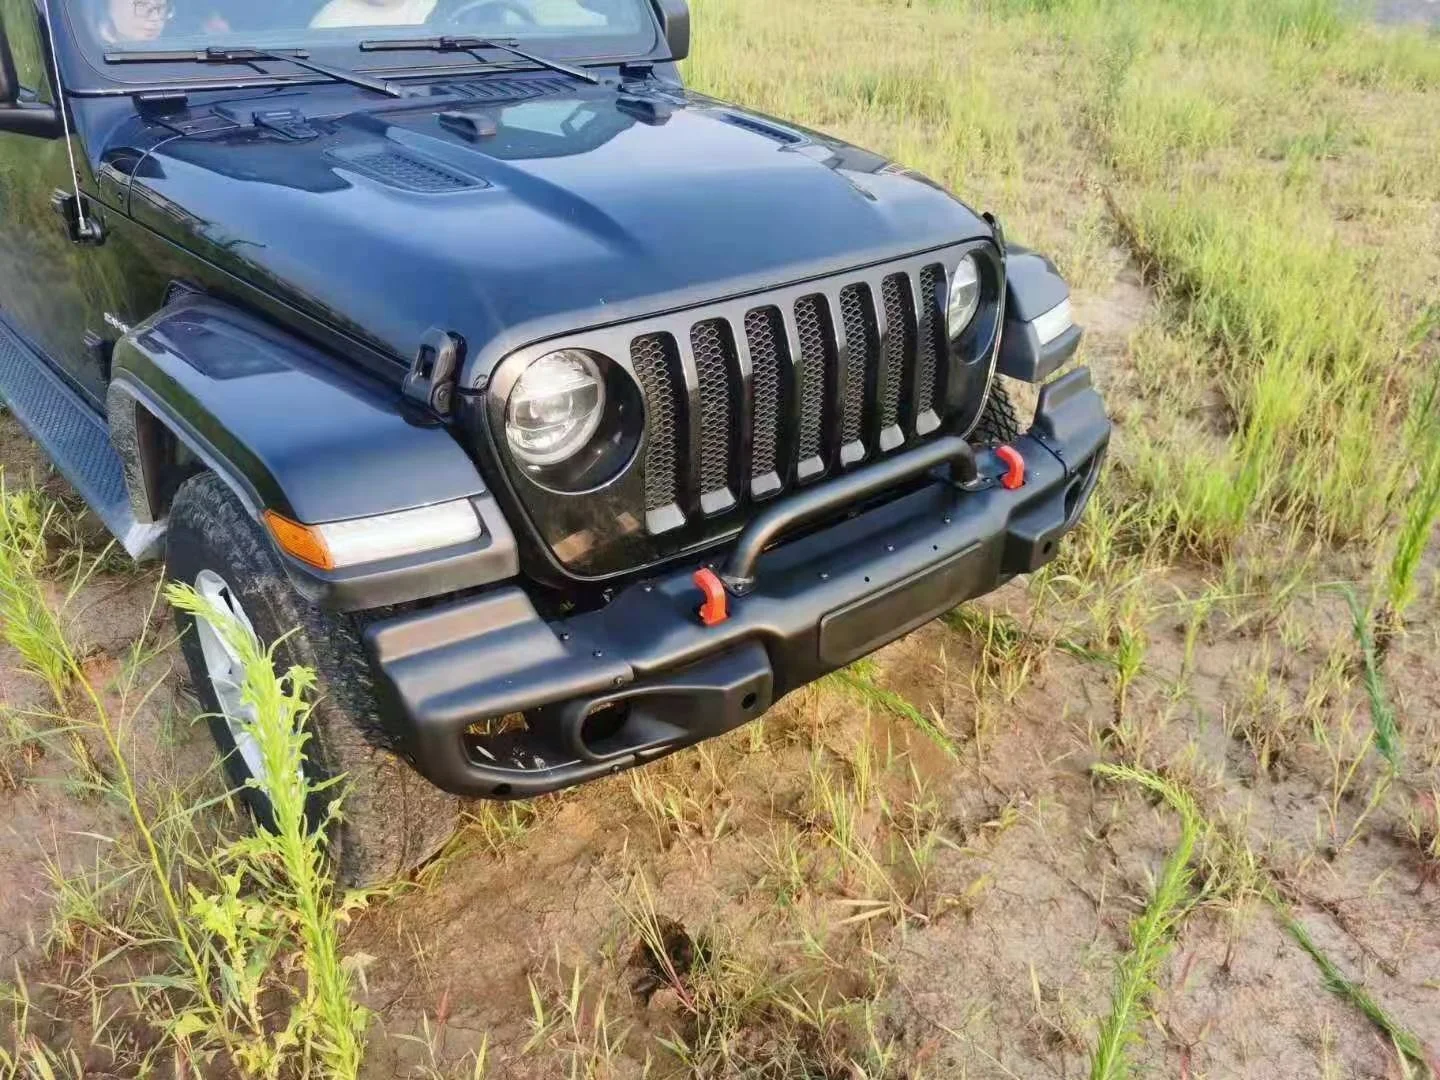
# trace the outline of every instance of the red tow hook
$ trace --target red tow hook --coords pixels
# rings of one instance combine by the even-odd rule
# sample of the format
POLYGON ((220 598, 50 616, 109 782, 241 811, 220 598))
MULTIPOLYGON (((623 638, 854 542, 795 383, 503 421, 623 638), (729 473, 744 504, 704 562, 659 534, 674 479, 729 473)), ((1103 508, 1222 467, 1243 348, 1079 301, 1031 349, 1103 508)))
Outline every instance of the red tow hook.
POLYGON ((1011 446, 1001 445, 994 450, 998 458, 1007 465, 1007 470, 1000 480, 1002 487, 1008 490, 1017 490, 1025 484, 1025 461, 1019 452, 1011 446))
POLYGON ((704 596, 704 601, 698 609, 698 615, 702 624, 707 627, 714 627, 726 621, 729 617, 727 596, 723 584, 717 574, 708 567, 702 567, 694 573, 693 580, 704 596))

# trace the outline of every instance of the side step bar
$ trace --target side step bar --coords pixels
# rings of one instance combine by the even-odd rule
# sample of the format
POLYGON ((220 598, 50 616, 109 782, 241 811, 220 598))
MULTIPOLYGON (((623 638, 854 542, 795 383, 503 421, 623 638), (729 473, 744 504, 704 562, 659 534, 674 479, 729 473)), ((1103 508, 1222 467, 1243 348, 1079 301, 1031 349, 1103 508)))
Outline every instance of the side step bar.
POLYGON ((133 559, 142 560, 160 555, 165 527, 159 524, 142 524, 135 519, 128 496, 121 459, 113 447, 104 418, 64 382, 29 345, 0 320, 0 397, 61 472, 133 559))

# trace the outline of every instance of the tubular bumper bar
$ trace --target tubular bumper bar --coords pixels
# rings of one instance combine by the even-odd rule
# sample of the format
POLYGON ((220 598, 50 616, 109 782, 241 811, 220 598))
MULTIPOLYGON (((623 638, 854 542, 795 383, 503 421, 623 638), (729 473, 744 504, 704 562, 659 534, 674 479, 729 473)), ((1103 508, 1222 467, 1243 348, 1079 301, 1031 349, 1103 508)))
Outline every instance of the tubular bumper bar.
POLYGON ((786 533, 914 479, 944 464, 951 465, 953 479, 965 485, 977 480, 976 452, 965 439, 957 436, 946 436, 909 453, 858 470, 819 487, 805 490, 772 506, 760 514, 742 531, 721 576, 728 592, 742 597, 754 589, 756 569, 762 553, 786 533))
POLYGON ((844 477, 759 515, 741 535, 724 574, 733 580, 729 617, 715 626, 702 625, 691 566, 627 588, 600 610, 549 623, 541 618, 522 589, 507 587, 444 607, 373 623, 364 637, 401 747, 420 772, 443 789, 466 795, 516 799, 556 791, 671 753, 756 718, 784 693, 861 657, 962 602, 1047 563, 1088 502, 1106 452, 1111 427, 1083 369, 1044 387, 1032 431, 1014 444, 1025 463, 1025 485, 1008 491, 998 481, 1008 468, 995 456, 946 439, 844 477), (896 498, 774 547, 776 540, 845 506, 929 473, 932 479, 896 498))

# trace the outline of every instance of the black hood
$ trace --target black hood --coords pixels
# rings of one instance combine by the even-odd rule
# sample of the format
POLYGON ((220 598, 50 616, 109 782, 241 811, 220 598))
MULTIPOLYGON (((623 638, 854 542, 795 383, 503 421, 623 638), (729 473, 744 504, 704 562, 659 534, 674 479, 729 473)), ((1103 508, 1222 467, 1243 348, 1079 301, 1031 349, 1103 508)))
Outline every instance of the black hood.
POLYGON ((133 177, 130 212, 184 248, 396 358, 409 358, 427 329, 437 327, 462 333, 485 369, 513 348, 554 334, 789 283, 991 233, 983 219, 932 183, 858 148, 678 89, 635 93, 547 77, 508 76, 520 101, 491 103, 446 93, 417 106, 316 117, 315 93, 270 94, 250 102, 229 101, 211 125, 241 121, 224 132, 185 135, 158 144, 133 177), (253 126, 256 109, 301 109, 311 130, 253 126))

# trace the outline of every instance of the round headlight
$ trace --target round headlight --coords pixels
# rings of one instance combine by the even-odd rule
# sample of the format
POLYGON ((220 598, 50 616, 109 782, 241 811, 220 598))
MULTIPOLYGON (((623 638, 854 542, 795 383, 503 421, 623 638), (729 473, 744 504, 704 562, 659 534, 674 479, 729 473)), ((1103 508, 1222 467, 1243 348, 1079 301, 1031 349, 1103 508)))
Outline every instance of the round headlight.
POLYGON ((953 275, 950 289, 947 312, 948 333, 952 340, 958 338, 968 327, 979 307, 981 292, 979 267, 974 255, 967 255, 958 265, 953 275))
POLYGON ((570 459, 587 445, 598 429, 605 412, 606 397, 605 382, 595 361, 584 352, 566 349, 543 356, 528 367, 511 391, 506 412, 506 433, 511 450, 521 462, 535 466, 553 466, 570 459))

